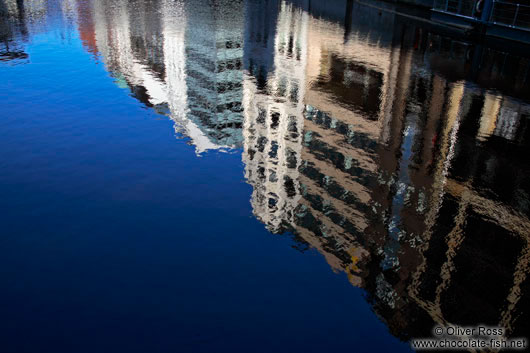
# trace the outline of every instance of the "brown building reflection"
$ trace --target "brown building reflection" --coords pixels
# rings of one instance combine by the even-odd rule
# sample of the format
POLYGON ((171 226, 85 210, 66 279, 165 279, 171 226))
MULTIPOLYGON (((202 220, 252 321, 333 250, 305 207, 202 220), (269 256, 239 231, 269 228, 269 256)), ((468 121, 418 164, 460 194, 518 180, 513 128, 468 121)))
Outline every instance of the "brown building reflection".
MULTIPOLYGON (((510 335, 523 336, 528 330, 528 271, 530 222, 528 165, 523 154, 528 147, 529 104, 482 87, 500 87, 516 73, 517 79, 509 93, 524 98, 527 79, 517 74, 529 68, 528 59, 517 58, 517 70, 505 71, 493 63, 497 53, 452 40, 450 57, 444 47, 445 38, 407 23, 396 16, 354 4, 349 27, 322 12, 315 16, 306 4, 282 2, 275 30, 274 67, 267 74, 267 84, 260 88, 258 75, 253 75, 252 66, 245 80, 245 149, 243 154, 247 180, 255 188, 251 201, 256 216, 273 232, 291 231, 299 241, 317 249, 334 270, 345 272, 352 284, 365 288, 375 311, 395 335, 403 339, 429 335, 434 323, 470 326, 480 323, 505 327, 510 335), (480 71, 469 64, 476 50, 481 50, 480 71), (299 85, 297 101, 284 94, 292 86, 299 85), (498 72, 486 82, 484 70, 498 72), (286 55, 284 43, 293 48, 286 55)), ((248 40, 246 51, 258 45, 248 40)), ((259 64, 259 56, 249 61, 259 64)))

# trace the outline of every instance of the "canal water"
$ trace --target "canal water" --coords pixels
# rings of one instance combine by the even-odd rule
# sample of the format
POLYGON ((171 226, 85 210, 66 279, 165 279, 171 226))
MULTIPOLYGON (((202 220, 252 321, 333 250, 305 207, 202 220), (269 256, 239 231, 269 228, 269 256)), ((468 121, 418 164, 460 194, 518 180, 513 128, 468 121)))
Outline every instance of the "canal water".
POLYGON ((1 353, 167 352, 411 352, 410 339, 431 336, 434 325, 489 326, 505 328, 508 337, 524 337, 529 331, 530 189, 530 61, 523 52, 466 39, 465 35, 412 14, 403 14, 387 3, 342 1, 216 0, 0 0, 0 306, 0 349, 1 353))

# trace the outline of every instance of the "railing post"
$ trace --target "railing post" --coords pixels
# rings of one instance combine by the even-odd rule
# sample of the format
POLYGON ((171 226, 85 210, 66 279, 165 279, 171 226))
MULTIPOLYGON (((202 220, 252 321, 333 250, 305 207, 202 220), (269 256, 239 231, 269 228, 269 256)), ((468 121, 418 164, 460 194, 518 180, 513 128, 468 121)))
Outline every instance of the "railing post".
POLYGON ((512 24, 512 26, 515 26, 516 21, 518 14, 519 10, 519 6, 520 6, 518 2, 516 8, 516 9, 514 17, 512 24))
POLYGON ((485 22, 489 22, 489 20, 490 20, 493 7, 493 0, 484 0, 484 5, 481 17, 481 21, 485 22))

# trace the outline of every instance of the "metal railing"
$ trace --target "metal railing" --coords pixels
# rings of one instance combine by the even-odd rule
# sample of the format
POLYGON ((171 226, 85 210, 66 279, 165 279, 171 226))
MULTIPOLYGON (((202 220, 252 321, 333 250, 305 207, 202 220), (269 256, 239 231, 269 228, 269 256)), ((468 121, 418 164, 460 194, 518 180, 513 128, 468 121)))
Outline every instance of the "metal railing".
POLYGON ((530 6, 521 4, 502 1, 493 1, 493 8, 491 13, 490 22, 515 28, 526 30, 530 30, 530 6))
MULTIPOLYGON (((527 5, 514 2, 493 0, 492 7, 489 18, 489 22, 494 24, 506 26, 513 28, 530 31, 530 5, 527 5)), ((480 16, 480 9, 476 9, 484 6, 486 0, 482 0, 482 4, 478 4, 479 0, 434 0, 433 9, 439 11, 444 12, 463 17, 478 19, 480 16)))
POLYGON ((470 18, 474 17, 475 4, 476 0, 435 0, 433 8, 439 11, 446 12, 466 17, 470 17, 470 18))

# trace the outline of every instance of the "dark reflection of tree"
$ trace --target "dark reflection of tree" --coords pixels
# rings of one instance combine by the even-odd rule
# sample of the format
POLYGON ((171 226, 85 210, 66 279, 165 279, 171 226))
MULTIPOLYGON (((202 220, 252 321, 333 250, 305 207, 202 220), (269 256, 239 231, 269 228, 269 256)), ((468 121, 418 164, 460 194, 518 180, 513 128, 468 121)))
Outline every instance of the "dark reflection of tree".
POLYGON ((24 15, 24 4, 23 0, 17 0, 17 15, 9 13, 7 6, 4 0, 0 0, 0 61, 8 61, 24 59, 28 59, 28 54, 21 49, 21 41, 24 41, 27 36, 27 30, 24 15))
POLYGON ((25 20, 25 13, 24 0, 17 0, 16 3, 17 3, 18 17, 17 15, 18 20, 17 24, 20 31, 23 36, 26 37, 28 33, 25 20))

